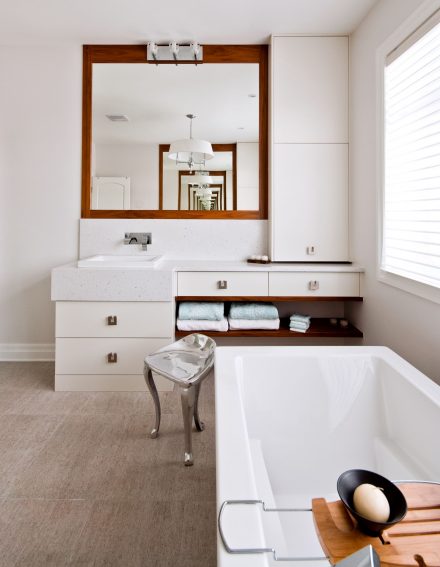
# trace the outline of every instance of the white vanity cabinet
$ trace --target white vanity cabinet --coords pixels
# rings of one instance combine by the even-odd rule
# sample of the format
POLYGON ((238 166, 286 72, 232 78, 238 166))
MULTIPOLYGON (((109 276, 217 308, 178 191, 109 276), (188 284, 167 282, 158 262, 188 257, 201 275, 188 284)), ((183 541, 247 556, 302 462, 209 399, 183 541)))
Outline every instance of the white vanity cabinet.
POLYGON ((326 297, 330 298, 347 297, 353 298, 360 297, 360 273, 301 272, 274 272, 269 273, 269 291, 271 296, 281 297, 286 296, 290 297, 294 296, 303 298, 326 297))
MULTIPOLYGON (((343 327, 331 323, 330 317, 341 317, 340 307, 344 301, 362 301, 360 283, 361 279, 360 270, 352 267, 323 267, 319 270, 308 266, 284 268, 271 265, 269 269, 229 271, 177 271, 177 291, 176 302, 191 301, 222 301, 225 305, 225 311, 227 315, 231 302, 273 302, 279 306, 281 317, 280 328, 276 330, 255 329, 218 331, 199 331, 214 337, 256 337, 316 339, 329 338, 362 338, 362 332, 352 325, 343 327), (325 317, 321 315, 313 316, 311 326, 307 333, 296 333, 289 330, 289 318, 285 314, 297 311, 299 302, 303 311, 306 309, 305 304, 316 301, 340 304, 333 309, 340 314, 325 317)), ((193 331, 182 331, 175 329, 175 338, 181 338, 193 331)))
MULTIPOLYGON (((87 301, 56 301, 56 346, 55 389, 73 391, 142 391, 146 389, 143 374, 143 361, 145 356, 168 344, 173 341, 173 302, 87 301)), ((160 381, 158 376, 158 389, 170 389, 173 385, 168 381, 160 381)))
POLYGON ((272 127, 271 148, 271 256, 273 261, 348 261, 348 37, 323 37, 288 36, 272 37, 271 108, 272 127))
POLYGON ((255 272, 221 271, 217 272, 211 271, 208 272, 202 271, 196 272, 178 272, 178 296, 217 296, 221 297, 240 296, 268 296, 268 276, 267 272, 255 272))

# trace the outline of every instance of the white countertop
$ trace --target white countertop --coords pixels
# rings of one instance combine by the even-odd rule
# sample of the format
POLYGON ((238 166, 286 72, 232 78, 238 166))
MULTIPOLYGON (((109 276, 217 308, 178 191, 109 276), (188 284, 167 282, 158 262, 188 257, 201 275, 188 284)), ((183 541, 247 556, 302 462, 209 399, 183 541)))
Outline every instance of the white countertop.
POLYGON ((354 264, 323 264, 315 263, 311 264, 281 263, 257 264, 244 261, 233 261, 223 260, 215 261, 184 259, 163 259, 156 268, 125 269, 117 268, 77 268, 77 261, 52 269, 51 286, 51 299, 55 301, 172 301, 174 296, 174 282, 175 274, 180 271, 201 271, 292 272, 364 272, 363 268, 354 264))
POLYGON ((217 261, 182 259, 165 259, 157 269, 168 269, 174 271, 257 271, 310 272, 362 272, 365 270, 356 264, 336 264, 304 263, 270 263, 266 264, 252 263, 245 261, 235 261, 221 260, 217 261))

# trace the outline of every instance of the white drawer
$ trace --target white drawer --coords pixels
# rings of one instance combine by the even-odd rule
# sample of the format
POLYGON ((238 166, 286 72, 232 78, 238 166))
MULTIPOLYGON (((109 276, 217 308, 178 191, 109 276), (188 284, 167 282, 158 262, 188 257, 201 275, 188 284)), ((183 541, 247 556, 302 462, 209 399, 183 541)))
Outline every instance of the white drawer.
POLYGON ((171 337, 173 333, 173 302, 81 302, 69 301, 69 302, 56 302, 56 337, 171 337))
POLYGON ((269 295, 274 296, 318 296, 355 297, 360 295, 360 273, 338 273, 316 272, 271 272, 269 275, 269 295))
POLYGON ((268 272, 178 272, 178 296, 268 296, 268 272))
POLYGON ((127 339, 121 338, 56 338, 56 374, 108 374, 142 374, 144 358, 148 355, 172 342, 171 338, 150 339, 134 338, 127 339), (117 355, 117 362, 109 362, 107 357, 111 353, 117 355))

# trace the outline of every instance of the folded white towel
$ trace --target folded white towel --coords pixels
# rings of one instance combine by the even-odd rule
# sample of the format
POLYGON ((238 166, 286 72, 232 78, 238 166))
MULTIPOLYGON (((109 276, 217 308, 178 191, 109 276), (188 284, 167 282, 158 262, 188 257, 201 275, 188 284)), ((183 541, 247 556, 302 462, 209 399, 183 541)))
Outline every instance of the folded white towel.
POLYGON ((225 316, 220 320, 185 320, 177 319, 177 326, 178 330, 185 331, 220 331, 224 332, 228 330, 228 322, 225 316))
POLYGON ((307 329, 292 327, 291 325, 290 330, 291 331, 302 333, 306 333, 307 331, 307 329))
POLYGON ((280 319, 233 319, 230 317, 228 317, 229 326, 230 330, 278 330, 280 325, 280 319))

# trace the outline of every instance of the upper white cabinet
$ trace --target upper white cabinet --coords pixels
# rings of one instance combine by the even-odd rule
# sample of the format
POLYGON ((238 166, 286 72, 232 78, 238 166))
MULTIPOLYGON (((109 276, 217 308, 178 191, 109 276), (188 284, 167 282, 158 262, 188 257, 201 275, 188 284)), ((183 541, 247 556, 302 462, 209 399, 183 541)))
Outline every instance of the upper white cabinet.
POLYGON ((348 143, 348 37, 327 37, 282 36, 272 38, 272 107, 273 143, 348 143))
POLYGON ((348 262, 348 38, 328 36, 279 36, 272 38, 271 67, 271 199, 270 203, 271 237, 270 253, 272 261, 348 262))
POLYGON ((273 151, 273 182, 276 189, 276 196, 272 204, 272 215, 275 220, 272 225, 272 261, 346 261, 348 256, 348 144, 275 144, 273 151))

